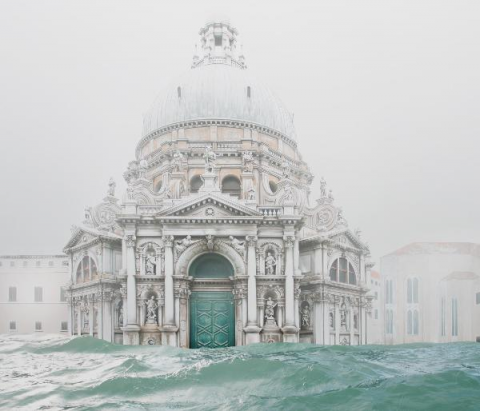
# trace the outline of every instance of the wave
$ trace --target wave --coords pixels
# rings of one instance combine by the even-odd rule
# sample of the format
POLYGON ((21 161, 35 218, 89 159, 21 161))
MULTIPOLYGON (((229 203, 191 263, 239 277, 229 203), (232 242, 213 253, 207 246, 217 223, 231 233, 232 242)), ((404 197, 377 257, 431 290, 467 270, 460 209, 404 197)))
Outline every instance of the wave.
POLYGON ((69 338, 54 336, 33 337, 31 336, 0 336, 0 408, 20 410, 56 409, 95 410, 156 410, 160 409, 227 410, 257 409, 302 410, 328 409, 337 410, 480 410, 480 344, 472 343, 438 344, 422 344, 391 346, 326 347, 307 344, 262 344, 213 350, 187 350, 159 346, 138 347, 120 346, 87 337, 69 338))

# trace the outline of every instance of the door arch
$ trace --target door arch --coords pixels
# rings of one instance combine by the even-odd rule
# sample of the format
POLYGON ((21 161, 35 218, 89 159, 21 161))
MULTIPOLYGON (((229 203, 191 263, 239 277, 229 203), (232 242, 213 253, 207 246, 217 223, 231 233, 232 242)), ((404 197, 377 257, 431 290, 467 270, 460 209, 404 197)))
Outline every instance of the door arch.
POLYGON ((206 286, 200 285, 191 293, 190 300, 189 320, 190 326, 190 348, 221 348, 235 345, 235 322, 234 301, 232 291, 225 291, 225 281, 235 273, 231 262, 221 255, 214 253, 207 253, 199 256, 192 262, 189 268, 189 275, 202 284, 205 279, 206 286))

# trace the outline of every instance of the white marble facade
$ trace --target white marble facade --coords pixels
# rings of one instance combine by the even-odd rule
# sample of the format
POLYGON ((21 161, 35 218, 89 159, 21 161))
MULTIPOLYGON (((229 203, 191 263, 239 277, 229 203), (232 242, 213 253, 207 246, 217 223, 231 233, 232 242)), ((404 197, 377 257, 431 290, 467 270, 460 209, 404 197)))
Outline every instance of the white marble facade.
POLYGON ((72 269, 69 290, 71 331, 79 335, 86 334, 123 344, 159 344, 183 347, 191 347, 191 297, 193 292, 223 292, 234 296, 234 345, 262 342, 308 342, 320 344, 365 344, 371 304, 368 288, 370 267, 368 246, 351 230, 322 178, 320 197, 312 207, 308 198, 313 177, 298 151, 292 116, 265 86, 250 77, 244 58, 237 48, 237 31, 227 22, 206 23, 200 32, 201 52, 194 56, 191 71, 159 97, 145 117, 143 135, 137 146, 135 160, 131 161, 124 175, 128 187, 121 201, 116 197, 114 180, 110 181, 107 195, 101 203, 86 210, 84 223, 75 227, 64 251, 70 256, 72 269), (192 271, 196 261, 204 255, 221 255, 232 269, 229 276, 196 277, 192 271))

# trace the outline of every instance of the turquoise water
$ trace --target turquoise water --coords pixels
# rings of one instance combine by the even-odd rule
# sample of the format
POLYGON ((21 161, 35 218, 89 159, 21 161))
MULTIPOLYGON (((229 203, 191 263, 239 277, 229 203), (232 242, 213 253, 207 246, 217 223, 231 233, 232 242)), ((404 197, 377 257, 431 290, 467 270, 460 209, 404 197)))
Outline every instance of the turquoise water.
POLYGON ((0 336, 0 408, 11 410, 168 410, 387 410, 480 410, 480 344, 474 343, 404 345, 400 346, 326 347, 298 344, 266 344, 235 348, 212 350, 185 350, 166 347, 128 347, 115 345, 89 338, 31 337, 19 336, 0 336))

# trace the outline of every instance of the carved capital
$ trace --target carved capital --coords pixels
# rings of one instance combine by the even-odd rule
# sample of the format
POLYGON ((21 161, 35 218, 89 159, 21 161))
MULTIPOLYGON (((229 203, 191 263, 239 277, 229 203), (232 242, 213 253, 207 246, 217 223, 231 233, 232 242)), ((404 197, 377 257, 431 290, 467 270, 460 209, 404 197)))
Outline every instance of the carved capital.
POLYGON ((127 235, 125 235, 124 239, 128 248, 132 248, 135 247, 136 241, 136 236, 131 234, 127 235))
POLYGON ((295 240, 295 237, 293 236, 284 236, 284 242, 285 248, 293 248, 295 240))
POLYGON ((173 247, 174 241, 174 236, 170 235, 171 236, 163 236, 162 239, 163 243, 165 247, 173 247))
POLYGON ((258 239, 257 236, 246 236, 246 240, 248 247, 255 247, 258 239))

